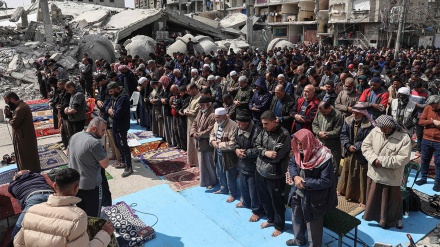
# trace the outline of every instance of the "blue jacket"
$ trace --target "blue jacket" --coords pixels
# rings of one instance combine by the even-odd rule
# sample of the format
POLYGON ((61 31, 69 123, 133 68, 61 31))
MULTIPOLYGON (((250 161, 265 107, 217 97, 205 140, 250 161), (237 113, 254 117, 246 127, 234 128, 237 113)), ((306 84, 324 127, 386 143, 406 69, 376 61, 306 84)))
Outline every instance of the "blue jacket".
POLYGON ((125 91, 124 89, 115 97, 113 96, 112 98, 109 106, 112 107, 114 113, 113 120, 113 130, 119 132, 125 132, 129 130, 130 128, 130 99, 128 95, 125 91))
POLYGON ((367 164, 367 161, 363 155, 361 150, 362 142, 374 127, 369 120, 365 116, 363 119, 360 127, 354 140, 354 116, 348 116, 344 121, 340 137, 342 146, 343 146, 345 157, 349 155, 348 148, 352 145, 356 147, 357 151, 355 153, 355 158, 359 160, 360 164, 367 164))
POLYGON ((257 86, 261 88, 261 91, 255 91, 255 92, 252 98, 249 102, 249 109, 256 108, 260 111, 253 111, 251 110, 253 118, 254 121, 259 122, 260 122, 260 118, 262 113, 265 111, 270 109, 270 105, 272 100, 272 95, 267 91, 267 87, 265 82, 265 78, 261 77, 260 77, 255 81, 254 86, 257 86))
MULTIPOLYGON (((308 222, 315 220, 319 218, 328 212, 334 209, 337 205, 336 183, 334 177, 333 160, 331 157, 317 168, 304 171, 305 176, 302 178, 305 180, 303 193, 304 195, 301 199, 301 205, 305 221, 308 222)), ((300 176, 300 168, 296 163, 294 156, 289 160, 288 170, 292 179, 296 176, 300 176)), ((289 205, 291 205, 291 199, 295 194, 297 189, 295 185, 292 185, 289 195, 289 205)))

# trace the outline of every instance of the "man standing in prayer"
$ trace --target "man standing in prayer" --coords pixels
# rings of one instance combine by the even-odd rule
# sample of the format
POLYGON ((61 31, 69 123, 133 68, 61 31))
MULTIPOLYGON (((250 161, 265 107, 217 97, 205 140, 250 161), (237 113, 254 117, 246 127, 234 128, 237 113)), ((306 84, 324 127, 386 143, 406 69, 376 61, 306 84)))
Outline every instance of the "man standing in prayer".
POLYGON ((65 88, 68 93, 71 94, 69 105, 69 107, 66 107, 64 111, 68 116, 68 120, 71 125, 73 130, 73 134, 77 133, 84 130, 84 126, 86 121, 86 116, 87 106, 86 101, 83 90, 80 85, 76 85, 73 81, 69 81, 65 83, 65 88))
POLYGON ((315 89, 313 85, 307 85, 304 89, 303 93, 303 97, 300 98, 296 101, 294 106, 291 111, 291 116, 293 116, 295 120, 293 128, 293 133, 303 128, 307 129, 312 130, 312 124, 318 109, 319 100, 315 96, 315 89))
POLYGON ((190 131, 190 137, 194 138, 196 142, 196 147, 198 151, 198 161, 200 172, 200 186, 211 190, 216 183, 216 173, 215 166, 214 157, 213 153, 214 151, 213 147, 209 144, 209 140, 210 134, 214 126, 215 122, 215 117, 214 110, 211 104, 212 98, 208 96, 204 96, 200 98, 199 103, 200 109, 195 119, 192 124, 190 131))
POLYGON ((410 160, 411 148, 411 140, 409 136, 390 115, 381 115, 376 120, 377 125, 367 136, 362 144, 362 150, 363 154, 368 161, 366 207, 363 219, 367 221, 375 220, 383 228, 395 227, 402 228, 402 223, 401 219, 402 211, 401 184, 405 167, 410 160))
POLYGON ((39 160, 37 141, 33 123, 33 116, 30 108, 26 103, 19 99, 18 95, 14 92, 9 92, 4 95, 4 99, 7 106, 4 111, 5 117, 10 118, 9 123, 12 128, 12 139, 17 166, 18 170, 29 170, 32 172, 37 173, 41 172, 40 159, 39 160))
POLYGON ((258 157, 256 165, 257 170, 256 177, 257 193, 268 219, 267 221, 261 224, 261 228, 266 228, 272 226, 276 227, 271 236, 276 237, 283 232, 285 224, 285 208, 284 201, 285 179, 285 173, 287 169, 291 144, 290 134, 286 129, 282 128, 273 112, 268 110, 263 113, 261 117, 262 125, 264 130, 259 135, 255 143, 257 149, 258 157))
POLYGON ((391 115, 396 119, 398 123, 406 128, 410 134, 414 133, 414 128, 417 122, 417 116, 418 112, 416 108, 416 103, 411 98, 411 90, 407 87, 402 87, 398 89, 397 98, 392 100, 391 107, 391 115))
POLYGON ((71 137, 69 148, 69 168, 73 168, 79 172, 81 176, 80 178, 79 189, 77 196, 83 200, 76 205, 86 212, 88 216, 98 217, 100 208, 99 201, 99 188, 102 183, 106 183, 108 181, 102 181, 101 169, 106 169, 109 164, 109 160, 101 142, 101 138, 105 133, 107 125, 106 121, 99 117, 95 117, 90 122, 86 131, 79 132, 71 137))
POLYGON ((353 78, 347 78, 344 83, 343 88, 343 89, 338 95, 335 102, 335 108, 340 111, 344 118, 352 115, 352 107, 358 102, 359 98, 358 94, 356 91, 356 84, 353 78))
POLYGON ((295 101, 294 100, 290 95, 286 94, 285 90, 283 85, 277 85, 275 88, 275 98, 274 96, 271 103, 270 110, 276 115, 277 119, 277 121, 281 123, 281 126, 290 132, 292 128, 293 119, 295 119, 290 115, 290 111, 293 107, 295 101))
POLYGON ((435 180, 433 190, 440 193, 440 119, 440 96, 434 95, 428 98, 426 102, 427 105, 424 110, 419 120, 419 124, 424 127, 423 134, 423 138, 421 147, 422 155, 422 159, 421 168, 422 178, 415 183, 420 186, 427 183, 427 179, 429 170, 429 165, 434 154, 435 172, 435 180))
POLYGON ((318 111, 312 125, 312 129, 318 138, 323 144, 325 146, 331 150, 334 159, 335 177, 337 178, 339 174, 339 169, 341 157, 341 142, 340 135, 343 124, 343 118, 340 112, 333 107, 330 102, 322 101, 318 105, 318 111))
POLYGON ((389 92, 381 87, 381 82, 379 78, 373 77, 370 81, 370 88, 364 90, 361 95, 359 99, 360 102, 365 102, 368 111, 373 119, 375 119, 379 116, 385 113, 388 104, 389 92))
POLYGON ((228 203, 232 202, 238 197, 237 188, 237 176, 238 172, 237 165, 238 158, 234 151, 235 149, 235 138, 237 130, 237 124, 227 116, 227 112, 225 108, 217 108, 215 111, 215 122, 213 129, 210 134, 210 143, 214 148, 214 157, 215 159, 217 176, 220 184, 220 189, 213 194, 229 194, 227 201, 228 203))
POLYGON ((259 220, 264 213, 264 209, 260 203, 257 192, 255 176, 256 170, 256 163, 258 155, 258 150, 254 145, 256 140, 262 129, 262 128, 252 122, 251 117, 247 111, 237 116, 236 120, 238 128, 235 138, 235 152, 239 159, 238 160, 240 188, 242 201, 236 204, 237 209, 238 208, 244 207, 252 209, 252 215, 249 220, 251 222, 255 222, 259 220))
POLYGON ((286 245, 291 246, 301 246, 306 244, 306 231, 307 229, 309 246, 322 246, 323 226, 325 214, 334 209, 337 205, 337 198, 335 188, 335 178, 332 155, 330 150, 326 147, 314 136, 312 132, 306 129, 301 129, 295 133, 292 142, 292 150, 294 155, 290 160, 286 177, 286 184, 293 185, 289 194, 289 204, 292 209, 292 215, 293 231, 295 238, 286 241, 286 245))
POLYGON ((190 95, 190 99, 189 104, 184 110, 183 108, 183 112, 187 117, 187 161, 189 165, 195 166, 199 166, 197 155, 196 139, 190 135, 192 125, 199 111, 199 101, 201 97, 198 87, 195 83, 190 83, 187 87, 188 94, 190 95))
POLYGON ((121 155, 121 163, 115 165, 115 168, 124 169, 124 172, 122 173, 122 177, 126 177, 133 173, 131 159, 131 155, 127 139, 128 130, 130 129, 130 101, 126 91, 122 88, 115 82, 108 83, 109 94, 112 95, 112 98, 107 111, 109 115, 113 120, 112 128, 113 132, 113 136, 117 147, 121 155))
POLYGON ((338 194, 345 196, 346 201, 353 200, 360 203, 360 207, 365 207, 366 201, 367 175, 368 167, 368 163, 361 151, 361 145, 365 138, 375 126, 375 122, 370 116, 361 102, 352 107, 352 115, 345 118, 341 134, 341 143, 345 154, 344 163, 337 189, 338 194))

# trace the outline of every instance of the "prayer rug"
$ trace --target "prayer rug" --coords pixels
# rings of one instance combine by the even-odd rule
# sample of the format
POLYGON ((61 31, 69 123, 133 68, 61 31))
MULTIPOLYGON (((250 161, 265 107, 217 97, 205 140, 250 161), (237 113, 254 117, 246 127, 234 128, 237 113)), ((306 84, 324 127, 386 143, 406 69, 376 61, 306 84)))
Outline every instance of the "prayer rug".
POLYGON ((36 100, 29 100, 24 102, 29 105, 38 104, 47 103, 50 101, 47 99, 38 99, 36 100))
POLYGON ((52 109, 49 105, 48 103, 43 103, 39 104, 33 104, 29 105, 30 108, 32 112, 48 110, 51 110, 52 109))
POLYGON ((60 150, 65 147, 64 146, 63 143, 53 143, 49 144, 38 146, 38 152, 41 152, 51 150, 57 149, 60 150))
POLYGON ((157 161, 162 161, 171 160, 179 158, 186 157, 183 150, 180 150, 173 147, 167 147, 169 148, 165 148, 154 150, 152 150, 142 153, 140 158, 143 159, 150 161, 154 160, 157 161))
POLYGON ((47 136, 52 135, 58 134, 60 133, 60 129, 49 128, 47 129, 35 130, 36 136, 37 137, 47 136))
MULTIPOLYGON (((428 177, 433 178, 431 179, 435 179, 435 168, 434 157, 432 157, 432 158, 429 165, 428 177)), ((415 162, 416 162, 416 163, 421 165, 421 158, 420 156, 412 160, 415 162)))
POLYGON ((186 157, 182 157, 182 158, 164 161, 151 161, 143 160, 142 163, 146 163, 157 176, 162 176, 173 173, 188 169, 192 166, 186 163, 186 157))
POLYGON ((45 111, 40 111, 32 112, 33 120, 35 122, 42 121, 46 120, 51 119, 53 118, 53 114, 52 110, 43 110, 45 111))
POLYGON ((199 170, 197 167, 193 167, 195 168, 192 168, 174 173, 169 174, 164 176, 165 179, 169 182, 172 189, 177 192, 190 188, 194 187, 199 185, 200 181, 199 180, 199 170))
POLYGON ((143 246, 144 243, 156 237, 154 230, 150 227, 145 224, 134 212, 136 212, 131 207, 124 202, 118 202, 118 204, 107 207, 102 210, 103 215, 100 217, 107 218, 112 223, 115 228, 115 235, 120 247, 121 246, 123 247, 136 246, 143 246))
POLYGON ((131 148, 131 152, 134 157, 136 157, 142 154, 151 150, 155 150, 169 147, 169 144, 163 141, 155 141, 151 142, 145 143, 139 146, 131 148))
POLYGON ((15 169, 10 170, 0 173, 0 185, 7 184, 8 184, 12 181, 14 176, 17 171, 16 167, 15 169))
POLYGON ((19 205, 17 200, 8 192, 8 188, 9 184, 2 184, 4 185, 0 185, 0 219, 8 218, 21 213, 22 211, 20 205, 19 205))
POLYGON ((351 215, 351 216, 355 216, 361 213, 366 209, 364 208, 359 206, 359 203, 355 202, 347 201, 344 196, 338 196, 338 203, 337 207, 338 209, 347 213, 351 215))
POLYGON ((60 166, 65 165, 68 163, 68 159, 64 152, 61 150, 54 149, 52 150, 44 151, 39 153, 40 162, 42 171, 43 170, 47 170, 55 168, 60 166))
POLYGON ((415 189, 413 189, 413 191, 418 197, 419 195, 421 206, 421 211, 426 214, 433 217, 440 219, 440 213, 437 209, 432 206, 431 207, 430 199, 433 197, 425 193, 419 191, 415 189))
POLYGON ((138 132, 134 132, 128 133, 128 139, 135 139, 139 141, 142 140, 146 139, 153 138, 155 137, 151 131, 136 131, 138 132))

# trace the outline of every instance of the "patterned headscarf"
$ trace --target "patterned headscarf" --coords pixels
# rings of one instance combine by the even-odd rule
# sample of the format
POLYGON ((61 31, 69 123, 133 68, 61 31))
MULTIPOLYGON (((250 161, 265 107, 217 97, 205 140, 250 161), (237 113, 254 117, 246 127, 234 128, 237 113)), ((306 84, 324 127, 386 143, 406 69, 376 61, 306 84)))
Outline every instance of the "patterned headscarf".
POLYGON ((352 107, 352 111, 355 112, 362 114, 371 122, 374 127, 376 126, 376 123, 374 119, 372 119, 370 115, 366 109, 366 107, 363 103, 359 102, 352 107))
POLYGON ((301 169, 311 169, 319 167, 328 157, 328 154, 330 154, 330 150, 321 143, 314 135, 310 130, 305 129, 301 129, 295 133, 291 143, 292 148, 296 162, 301 169), (298 148, 297 140, 301 143, 303 152, 303 159, 301 159, 301 154, 298 148))
POLYGON ((386 115, 381 115, 376 119, 377 127, 381 128, 383 127, 396 128, 400 127, 398 123, 396 122, 392 116, 386 115))

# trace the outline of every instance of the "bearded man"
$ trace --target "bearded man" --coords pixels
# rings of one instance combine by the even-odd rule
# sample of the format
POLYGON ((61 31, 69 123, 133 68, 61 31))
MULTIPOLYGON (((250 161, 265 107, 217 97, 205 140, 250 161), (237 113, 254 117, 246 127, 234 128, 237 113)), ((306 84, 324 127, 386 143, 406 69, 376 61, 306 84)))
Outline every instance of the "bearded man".
POLYGON ((343 89, 338 95, 335 102, 335 108, 340 111, 344 118, 351 116, 352 112, 352 107, 358 102, 359 98, 358 94, 355 87, 355 82, 353 78, 347 78, 344 83, 343 89))

